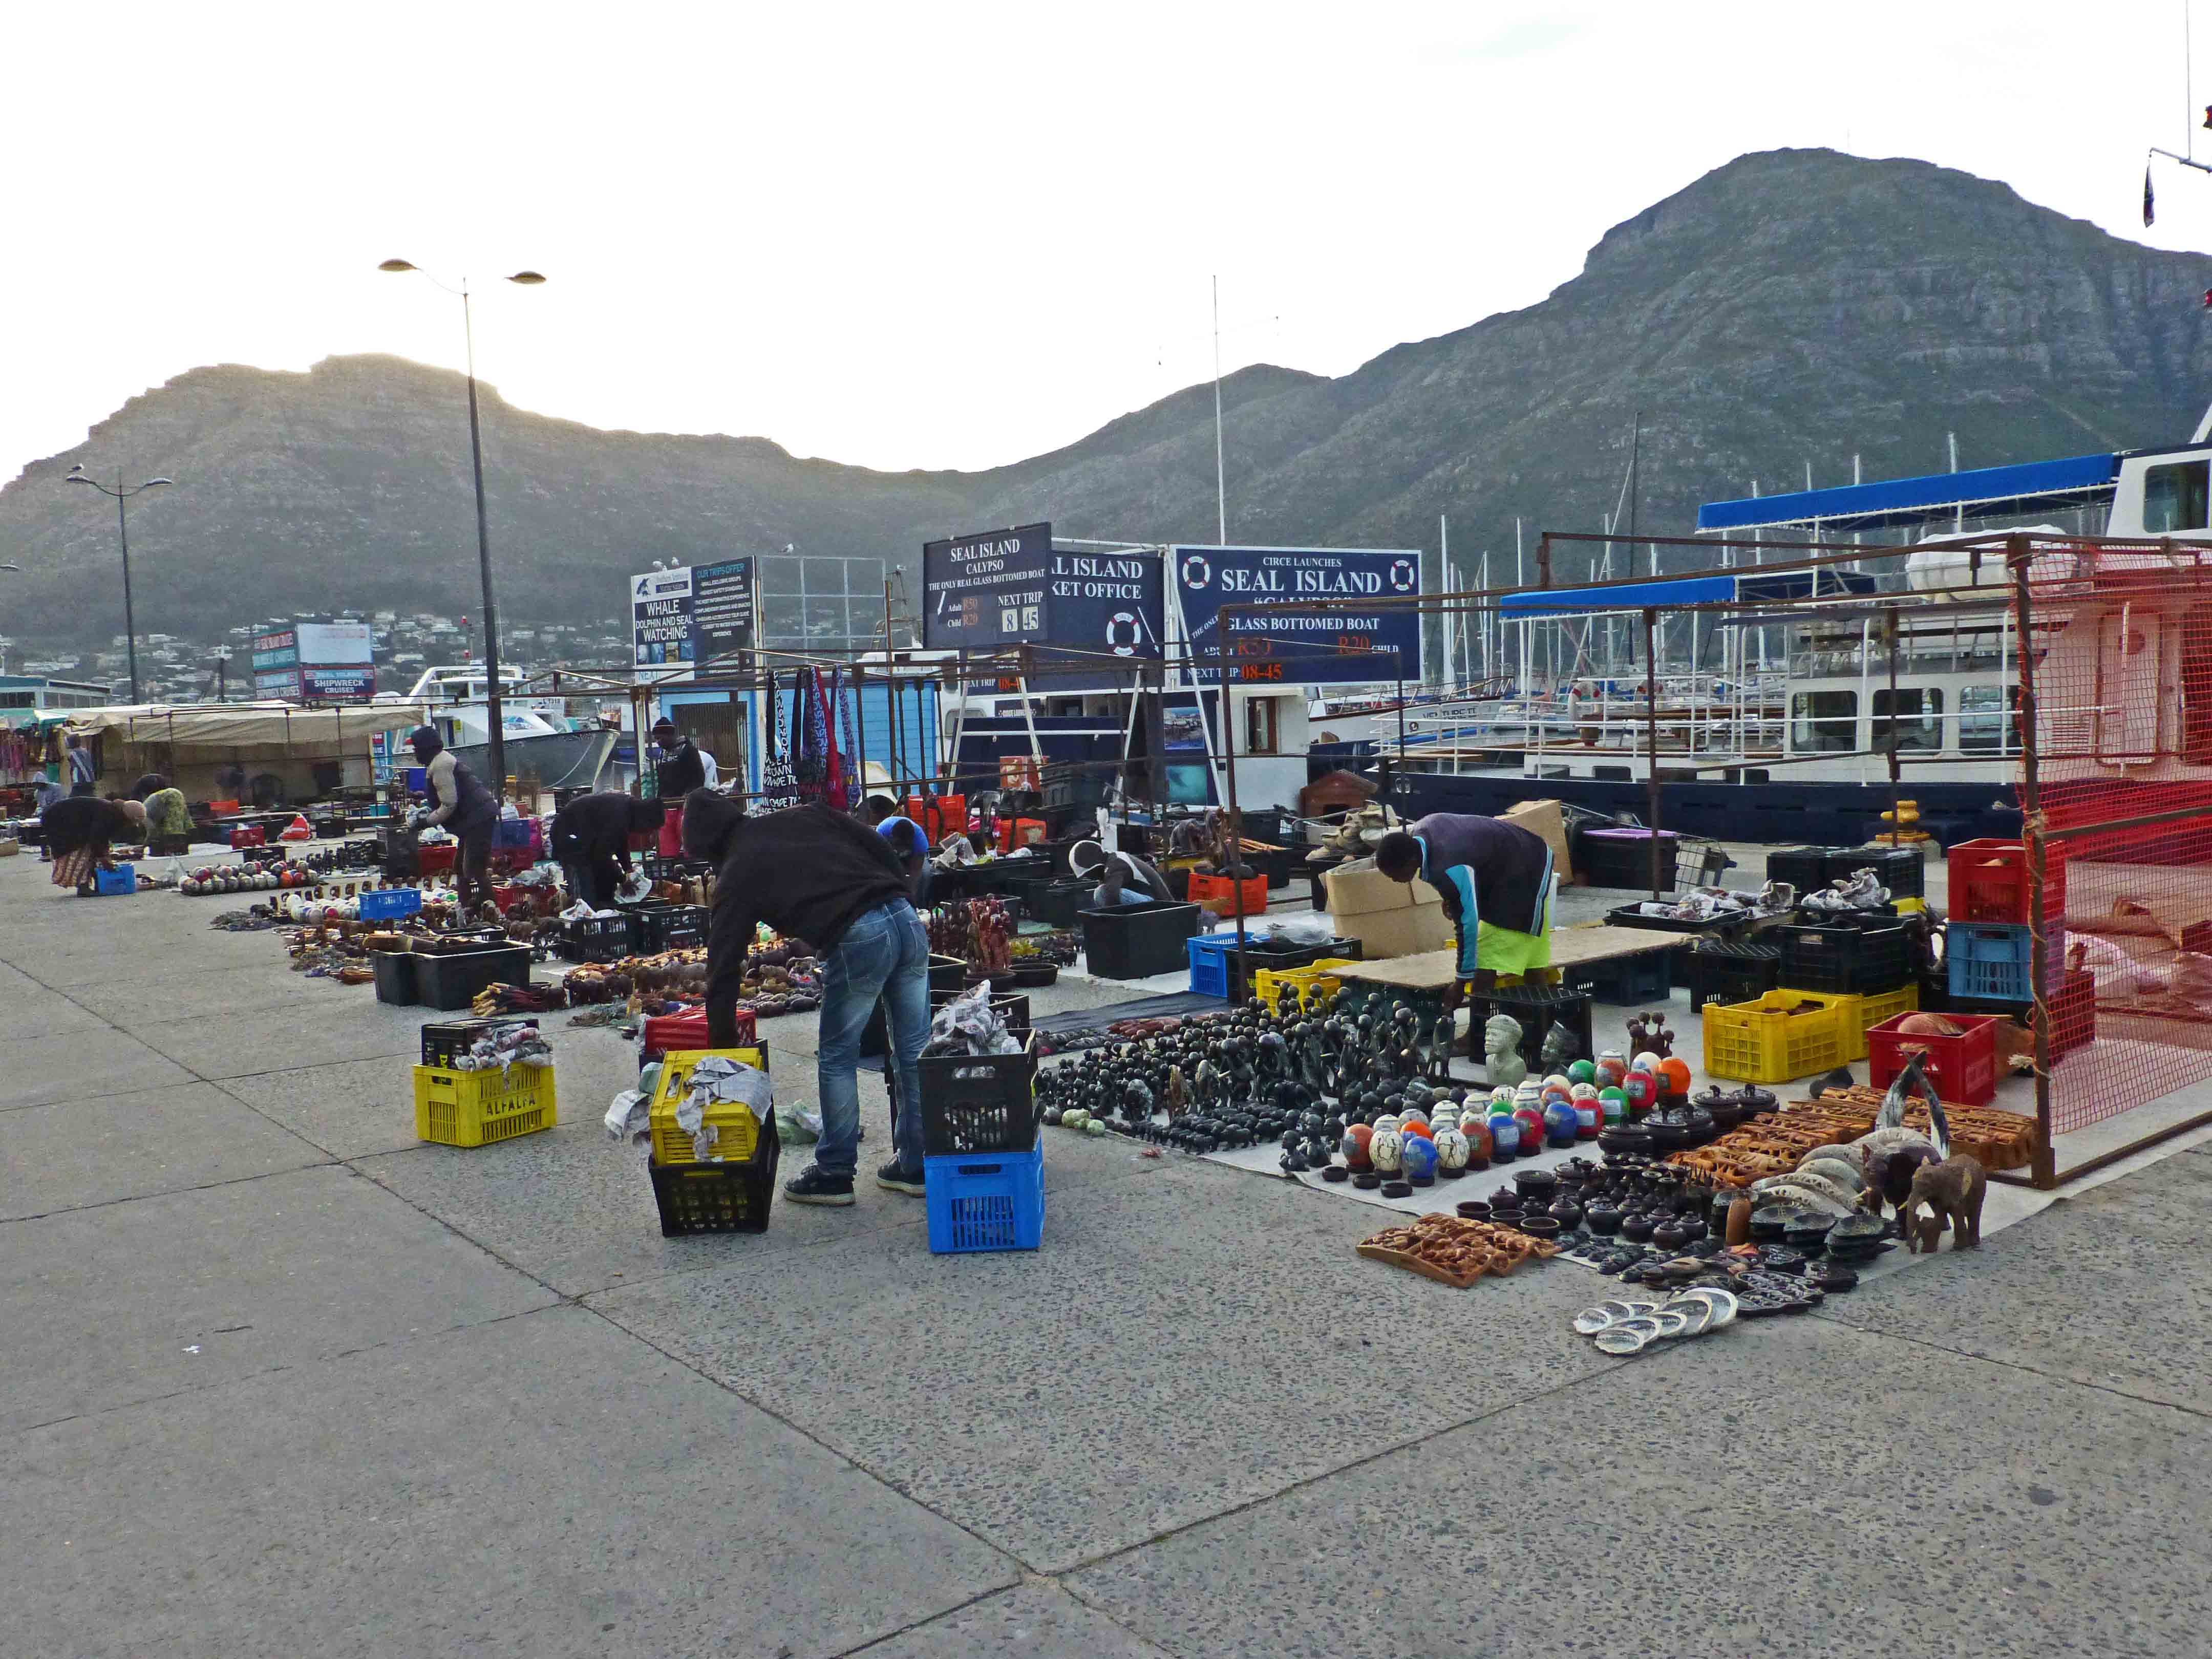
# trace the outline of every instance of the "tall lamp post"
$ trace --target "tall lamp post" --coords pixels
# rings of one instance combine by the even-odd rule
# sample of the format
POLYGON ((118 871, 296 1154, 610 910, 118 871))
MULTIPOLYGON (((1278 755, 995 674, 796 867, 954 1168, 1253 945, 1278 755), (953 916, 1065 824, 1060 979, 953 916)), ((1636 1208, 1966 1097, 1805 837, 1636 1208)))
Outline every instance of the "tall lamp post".
MULTIPOLYGON (((0 635, 0 675, 5 674, 6 649, 15 642, 11 638, 0 635)), ((13 562, 0 562, 0 571, 20 573, 22 567, 13 562)))
MULTIPOLYGON (((500 659, 483 482, 477 385, 474 374, 470 289, 465 277, 458 288, 452 288, 405 259, 393 258, 382 261, 377 269, 384 272, 419 274, 444 291, 462 300, 467 369, 467 393, 483 617, 487 684, 489 763, 494 792, 503 796, 505 786, 503 699, 500 678, 500 659)), ((542 284, 547 279, 536 270, 524 270, 506 278, 511 283, 529 287, 542 284)))
POLYGON ((227 702, 227 665, 233 654, 232 647, 225 644, 216 647, 214 653, 217 662, 218 681, 218 703, 227 702))
POLYGON ((88 474, 80 463, 66 477, 65 483, 88 485, 117 501, 121 553, 131 702, 135 705, 141 700, 135 645, 135 626, 128 550, 125 504, 132 495, 151 488, 172 484, 174 481, 165 477, 150 479, 134 486, 125 486, 120 482, 112 489, 88 474))

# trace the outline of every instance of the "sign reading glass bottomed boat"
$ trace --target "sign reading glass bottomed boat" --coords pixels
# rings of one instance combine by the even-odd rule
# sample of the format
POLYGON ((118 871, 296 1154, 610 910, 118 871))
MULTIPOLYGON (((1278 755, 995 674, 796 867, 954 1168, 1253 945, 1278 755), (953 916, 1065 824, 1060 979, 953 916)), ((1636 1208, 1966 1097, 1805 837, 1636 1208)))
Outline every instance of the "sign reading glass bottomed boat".
POLYGON ((1307 550, 1178 546, 1169 549, 1171 583, 1199 684, 1217 684, 1224 666, 1232 684, 1342 684, 1419 678, 1422 665, 1420 617, 1413 607, 1382 604, 1419 598, 1421 589, 1420 555, 1413 550, 1307 550), (1299 610, 1300 599, 1375 600, 1376 609, 1299 610), (1225 629, 1220 611, 1229 605, 1265 605, 1230 617, 1225 629))
POLYGON ((1050 523, 1041 523, 925 543, 923 552, 923 642, 926 647, 985 649, 1042 641, 1048 634, 1047 604, 1052 554, 1050 523))

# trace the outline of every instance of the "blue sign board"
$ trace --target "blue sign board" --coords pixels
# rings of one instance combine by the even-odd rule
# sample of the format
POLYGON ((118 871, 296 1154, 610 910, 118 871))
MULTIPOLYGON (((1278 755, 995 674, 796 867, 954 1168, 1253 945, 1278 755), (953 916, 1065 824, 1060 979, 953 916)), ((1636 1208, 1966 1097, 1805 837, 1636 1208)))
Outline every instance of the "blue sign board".
POLYGON ((1231 684, 1370 683, 1421 676, 1422 621, 1415 608, 1380 603, 1417 598, 1422 588, 1419 552, 1177 546, 1169 551, 1172 585, 1200 684, 1217 684, 1225 667, 1231 684), (1301 599, 1376 600, 1376 609, 1299 610, 1301 599), (1223 622, 1222 608, 1255 605, 1265 608, 1238 613, 1223 622))

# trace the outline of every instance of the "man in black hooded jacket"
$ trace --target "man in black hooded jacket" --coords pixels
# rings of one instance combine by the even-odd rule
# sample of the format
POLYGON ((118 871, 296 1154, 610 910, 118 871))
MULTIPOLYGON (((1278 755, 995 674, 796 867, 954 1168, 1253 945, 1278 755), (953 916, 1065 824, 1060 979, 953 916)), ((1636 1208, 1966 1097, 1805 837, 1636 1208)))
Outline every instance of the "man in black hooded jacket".
POLYGON ((919 1197, 925 1191, 918 1060, 928 1034, 927 940, 898 858, 883 837, 850 817, 816 803, 750 818, 730 799, 702 787, 685 799, 682 834, 686 856, 713 860, 718 872, 709 930, 706 1009, 712 1046, 735 1046, 734 1012, 745 962, 761 922, 813 948, 823 966, 817 1079, 823 1126, 812 1166, 784 1187, 793 1202, 851 1205, 859 1141, 858 1047, 861 1032, 879 998, 885 1006, 898 1083, 893 1158, 877 1171, 878 1185, 919 1197))

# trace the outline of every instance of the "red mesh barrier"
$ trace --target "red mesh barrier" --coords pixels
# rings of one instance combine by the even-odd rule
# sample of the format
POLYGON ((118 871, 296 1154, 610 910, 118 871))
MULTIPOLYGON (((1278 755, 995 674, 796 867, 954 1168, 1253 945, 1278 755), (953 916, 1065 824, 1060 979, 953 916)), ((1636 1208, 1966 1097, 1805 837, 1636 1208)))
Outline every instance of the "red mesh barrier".
POLYGON ((2051 1133, 2064 1134, 2212 1079, 2212 551, 2151 544, 2034 542, 2013 574, 2021 705, 2036 711, 2032 726, 2022 720, 2021 803, 2028 808, 2028 865, 2051 881, 2039 922, 2043 940, 2063 927, 2065 962, 2094 977, 2094 1039, 2083 1042, 2082 996, 2034 958, 2039 1023, 2047 1023, 2054 1059, 2040 1102, 2051 1133))

